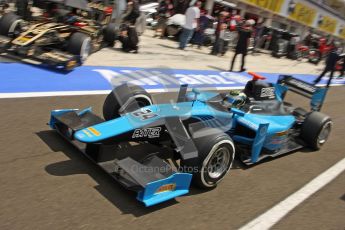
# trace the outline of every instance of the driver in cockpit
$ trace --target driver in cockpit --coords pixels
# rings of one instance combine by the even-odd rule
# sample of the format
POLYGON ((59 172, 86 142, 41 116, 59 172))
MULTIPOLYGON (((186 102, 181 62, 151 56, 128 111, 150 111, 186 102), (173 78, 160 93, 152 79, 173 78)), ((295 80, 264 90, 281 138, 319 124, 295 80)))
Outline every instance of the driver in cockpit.
POLYGON ((266 78, 257 74, 252 72, 247 73, 253 76, 252 80, 249 80, 246 85, 243 91, 238 90, 234 90, 230 91, 229 95, 228 100, 232 105, 234 107, 239 108, 248 103, 252 101, 256 101, 269 100, 275 99, 274 87, 269 83, 263 80, 267 79, 266 78))

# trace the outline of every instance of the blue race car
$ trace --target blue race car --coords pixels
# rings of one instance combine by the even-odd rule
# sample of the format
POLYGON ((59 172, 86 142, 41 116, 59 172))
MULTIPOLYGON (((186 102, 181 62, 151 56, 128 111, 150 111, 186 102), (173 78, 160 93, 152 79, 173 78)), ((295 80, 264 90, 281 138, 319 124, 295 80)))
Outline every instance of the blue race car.
POLYGON ((126 188, 138 192, 137 199, 150 206, 188 193, 191 182, 203 188, 211 188, 216 186, 228 172, 234 160, 236 150, 236 157, 246 164, 253 164, 269 157, 273 157, 308 147, 317 150, 326 142, 332 127, 332 122, 329 116, 319 112, 328 89, 317 87, 289 76, 280 76, 276 84, 267 83, 258 74, 252 73, 253 77, 247 84, 243 92, 231 92, 227 94, 200 91, 196 89, 188 92, 187 85, 181 86, 176 103, 160 104, 153 104, 151 95, 139 86, 125 84, 115 88, 107 97, 103 106, 103 118, 96 115, 90 109, 74 109, 52 110, 49 124, 51 128, 57 131, 126 188), (123 143, 149 143, 156 146, 172 149, 170 154, 133 152, 123 156, 121 147, 123 143), (311 99, 311 111, 297 108, 283 100, 287 91, 295 92, 311 99))

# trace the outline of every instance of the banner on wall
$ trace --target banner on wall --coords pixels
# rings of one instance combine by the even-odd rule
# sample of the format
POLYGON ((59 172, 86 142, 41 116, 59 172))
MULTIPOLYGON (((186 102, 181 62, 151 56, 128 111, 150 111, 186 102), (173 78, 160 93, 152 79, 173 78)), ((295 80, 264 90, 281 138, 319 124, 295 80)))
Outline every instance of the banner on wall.
POLYGON ((317 12, 315 9, 299 2, 297 2, 297 4, 295 0, 290 0, 289 5, 288 3, 287 15, 288 17, 297 21, 301 23, 303 23, 309 26, 312 26, 316 16, 317 12))
POLYGON ((285 0, 246 0, 244 1, 250 3, 254 5, 262 8, 268 10, 278 13, 280 12, 283 4, 285 0))
POLYGON ((321 30, 322 30, 326 32, 333 33, 331 34, 335 33, 337 25, 337 20, 331 17, 323 15, 320 14, 317 23, 317 27, 321 30))
POLYGON ((338 33, 340 37, 344 38, 345 40, 345 24, 341 26, 339 30, 339 33, 338 33))

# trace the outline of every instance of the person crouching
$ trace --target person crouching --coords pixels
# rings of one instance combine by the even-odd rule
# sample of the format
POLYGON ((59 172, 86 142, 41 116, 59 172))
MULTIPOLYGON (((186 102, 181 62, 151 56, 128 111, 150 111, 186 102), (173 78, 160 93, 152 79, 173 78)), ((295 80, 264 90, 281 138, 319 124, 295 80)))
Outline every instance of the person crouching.
POLYGON ((139 41, 135 28, 127 25, 125 24, 123 24, 120 29, 120 33, 119 40, 122 44, 122 50, 125 52, 129 52, 138 53, 138 45, 139 41))

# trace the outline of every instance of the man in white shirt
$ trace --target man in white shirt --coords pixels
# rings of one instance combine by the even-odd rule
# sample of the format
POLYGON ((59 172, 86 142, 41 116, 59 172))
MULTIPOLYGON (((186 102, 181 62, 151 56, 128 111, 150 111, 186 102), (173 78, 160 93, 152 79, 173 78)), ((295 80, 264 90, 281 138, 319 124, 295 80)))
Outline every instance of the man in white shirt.
POLYGON ((200 16, 200 11, 201 3, 202 2, 198 1, 196 3, 188 8, 185 14, 186 17, 186 21, 183 27, 183 30, 180 36, 180 41, 179 48, 183 50, 189 42, 191 39, 195 30, 198 29, 199 20, 200 16))

